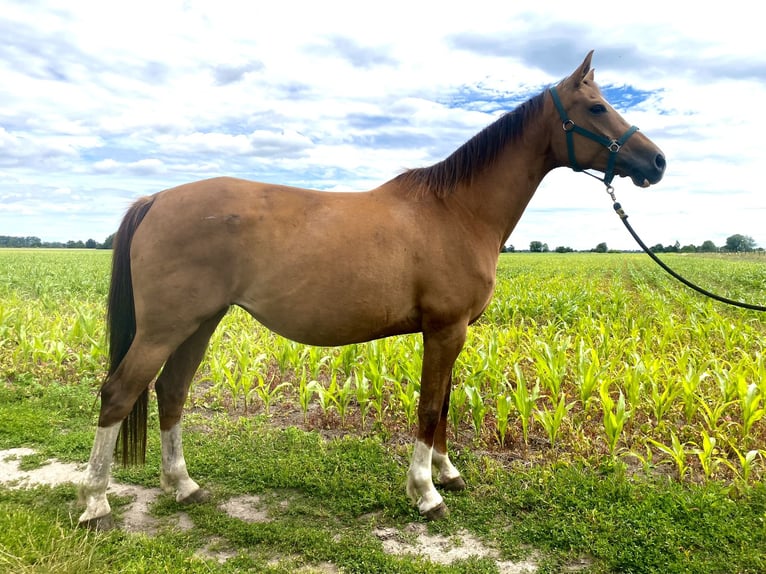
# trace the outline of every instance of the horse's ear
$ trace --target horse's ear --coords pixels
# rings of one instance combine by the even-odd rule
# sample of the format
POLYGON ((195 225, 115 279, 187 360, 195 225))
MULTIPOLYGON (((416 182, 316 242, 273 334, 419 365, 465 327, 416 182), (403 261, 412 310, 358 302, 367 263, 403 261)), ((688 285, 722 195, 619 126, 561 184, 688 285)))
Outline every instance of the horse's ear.
POLYGON ((593 80, 594 73, 591 67, 591 62, 593 53, 592 49, 586 56, 583 62, 569 77, 563 81, 575 89, 586 79, 593 80))

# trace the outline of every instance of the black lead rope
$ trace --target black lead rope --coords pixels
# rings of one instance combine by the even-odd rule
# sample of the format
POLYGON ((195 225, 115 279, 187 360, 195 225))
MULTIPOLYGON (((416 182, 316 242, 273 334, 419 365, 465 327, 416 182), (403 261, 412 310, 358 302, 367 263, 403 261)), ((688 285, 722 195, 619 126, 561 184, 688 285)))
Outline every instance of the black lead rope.
POLYGON ((634 230, 627 220, 628 216, 621 207, 620 203, 616 201, 614 194, 609 186, 607 190, 612 199, 614 209, 631 235, 646 254, 650 256, 657 264, 673 277, 685 285, 701 294, 718 301, 730 305, 756 311, 766 311, 766 306, 752 304, 736 301, 710 292, 698 286, 681 276, 669 267, 653 252, 647 247, 634 230))

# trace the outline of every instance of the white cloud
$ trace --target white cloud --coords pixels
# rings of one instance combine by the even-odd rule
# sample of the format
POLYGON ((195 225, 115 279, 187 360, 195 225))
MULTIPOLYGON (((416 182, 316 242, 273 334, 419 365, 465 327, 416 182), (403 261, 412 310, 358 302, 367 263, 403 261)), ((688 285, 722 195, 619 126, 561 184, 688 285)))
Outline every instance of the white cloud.
MULTIPOLYGON (((766 247, 766 229, 762 223, 766 197, 759 191, 766 117, 759 112, 766 97, 766 39, 756 7, 735 2, 723 10, 648 0, 624 18, 610 5, 599 6, 599 15, 558 0, 527 8, 474 1, 469 10, 442 2, 392 1, 382 5, 295 1, 272 4, 193 0, 139 1, 121 5, 85 0, 60 3, 10 0, 4 2, 0 35, 0 234, 38 235, 48 240, 99 238, 113 232, 130 198, 194 179, 225 174, 324 189, 362 189, 376 186, 405 169, 437 162, 507 109, 570 72, 593 47, 597 80, 604 86, 626 86, 647 96, 621 105, 619 110, 664 149, 668 158, 667 178, 656 188, 637 190, 625 179, 615 183, 636 227, 644 226, 649 243, 698 242, 744 232, 766 247)), ((558 169, 545 180, 510 241, 523 248, 532 240, 587 249, 604 240, 612 247, 632 247, 598 182, 558 169)))

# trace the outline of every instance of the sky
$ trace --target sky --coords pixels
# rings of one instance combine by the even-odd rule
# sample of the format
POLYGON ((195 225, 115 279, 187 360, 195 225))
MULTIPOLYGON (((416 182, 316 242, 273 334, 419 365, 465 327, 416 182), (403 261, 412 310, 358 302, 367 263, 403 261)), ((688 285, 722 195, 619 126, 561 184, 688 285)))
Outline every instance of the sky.
MULTIPOLYGON (((616 109, 666 152, 666 178, 648 189, 635 188, 629 179, 615 179, 615 193, 646 244, 724 244, 729 235, 744 233, 766 248, 766 197, 763 174, 766 159, 766 36, 757 2, 689 4, 647 0, 635 4, 559 2, 519 3, 392 0, 382 3, 323 1, 264 2, 175 0, 118 2, 67 0, 0 0, 0 235, 40 237, 43 241, 102 240, 115 231, 132 199, 183 183, 220 175, 326 190, 364 190, 374 188, 409 168, 427 166, 442 159, 499 116, 572 72, 592 48, 596 82, 616 109)), ((523 250, 533 241, 587 250, 604 241, 612 249, 636 249, 599 181, 562 167, 546 176, 508 242, 523 250)))

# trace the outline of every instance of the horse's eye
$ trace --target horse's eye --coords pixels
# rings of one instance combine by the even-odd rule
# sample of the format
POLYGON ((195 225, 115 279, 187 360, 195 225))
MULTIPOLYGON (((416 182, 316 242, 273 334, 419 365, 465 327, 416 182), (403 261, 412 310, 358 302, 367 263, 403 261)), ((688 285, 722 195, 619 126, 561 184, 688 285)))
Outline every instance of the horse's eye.
POLYGON ((603 104, 596 104, 592 106, 591 106, 589 111, 593 114, 595 115, 599 115, 605 113, 606 113, 607 109, 603 104))

